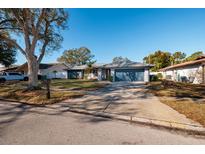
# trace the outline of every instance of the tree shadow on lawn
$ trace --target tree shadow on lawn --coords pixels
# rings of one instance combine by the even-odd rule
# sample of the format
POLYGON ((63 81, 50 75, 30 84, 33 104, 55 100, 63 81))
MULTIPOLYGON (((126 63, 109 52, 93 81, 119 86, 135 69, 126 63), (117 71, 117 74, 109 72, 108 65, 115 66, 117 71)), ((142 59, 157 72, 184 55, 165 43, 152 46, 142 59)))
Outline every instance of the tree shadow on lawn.
POLYGON ((187 98, 192 99, 194 101, 201 100, 199 99, 204 99, 204 97, 202 96, 196 95, 193 93, 194 94, 189 93, 181 92, 176 91, 175 94, 176 99, 180 99, 187 98))
POLYGON ((203 85, 195 85, 191 84, 179 83, 171 82, 174 84, 170 86, 170 85, 165 86, 160 83, 151 83, 154 84, 150 86, 150 85, 145 88, 149 90, 148 91, 156 95, 156 96, 165 97, 171 97, 177 100, 185 99, 189 99, 195 102, 200 101, 200 102, 204 100, 205 98, 205 86, 203 85))
MULTIPOLYGON (((170 91, 166 92, 169 93, 167 96, 173 98, 177 100, 183 100, 188 99, 186 100, 191 100, 196 103, 199 102, 204 102, 205 104, 205 93, 204 95, 193 90, 194 91, 190 91, 179 89, 177 89, 173 91, 168 92, 170 91)), ((162 95, 158 94, 160 95, 158 96, 164 96, 162 95)))

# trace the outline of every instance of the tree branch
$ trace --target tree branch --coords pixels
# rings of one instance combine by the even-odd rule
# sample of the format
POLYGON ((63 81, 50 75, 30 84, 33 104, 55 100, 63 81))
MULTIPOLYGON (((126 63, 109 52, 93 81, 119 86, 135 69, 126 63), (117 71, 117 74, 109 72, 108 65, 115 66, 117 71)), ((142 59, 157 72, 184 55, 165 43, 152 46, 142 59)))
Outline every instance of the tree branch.
POLYGON ((23 28, 24 23, 21 20, 19 16, 22 16, 19 14, 18 9, 11 9, 11 10, 13 13, 12 13, 14 15, 14 17, 19 24, 19 26, 21 26, 23 28), (19 16, 18 16, 19 15, 19 16))
POLYGON ((24 32, 24 38, 26 46, 26 50, 29 49, 30 49, 31 45, 30 43, 29 32, 28 20, 31 20, 28 18, 29 14, 29 10, 27 9, 23 9, 23 15, 24 13, 23 17, 26 19, 24 19, 25 21, 23 26, 24 32))
POLYGON ((27 57, 26 52, 22 49, 24 48, 22 48, 13 40, 6 37, 2 35, 0 35, 0 39, 1 39, 7 42, 8 43, 12 44, 14 46, 19 49, 24 56, 27 57))
POLYGON ((45 15, 45 8, 43 8, 40 14, 40 16, 37 22, 35 27, 33 27, 34 29, 34 35, 31 45, 31 51, 34 51, 34 49, 38 39, 38 36, 40 25, 45 15))
POLYGON ((40 65, 41 60, 42 61, 44 54, 45 56, 46 46, 48 45, 48 41, 45 41, 42 47, 40 55, 39 54, 38 60, 37 60, 40 65))
POLYGON ((23 29, 21 29, 16 27, 0 27, 0 30, 19 30, 19 31, 23 29))
POLYGON ((42 59, 45 54, 46 46, 47 46, 49 42, 48 38, 46 38, 46 36, 49 37, 47 36, 50 23, 50 22, 46 20, 45 30, 44 33, 45 41, 42 47, 40 55, 37 61, 39 62, 37 63, 40 63, 42 59))
POLYGON ((3 19, 5 20, 1 20, 0 25, 2 25, 8 22, 13 22, 15 20, 9 19, 3 19))

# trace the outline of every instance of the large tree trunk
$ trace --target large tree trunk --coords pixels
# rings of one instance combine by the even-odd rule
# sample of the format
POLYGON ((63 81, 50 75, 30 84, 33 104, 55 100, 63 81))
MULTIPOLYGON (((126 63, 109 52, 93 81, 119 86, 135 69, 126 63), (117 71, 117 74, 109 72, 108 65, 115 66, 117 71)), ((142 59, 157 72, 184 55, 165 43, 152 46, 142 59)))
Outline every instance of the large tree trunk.
POLYGON ((32 57, 34 56, 30 57, 29 56, 28 63, 28 70, 29 82, 29 86, 28 88, 32 90, 33 89, 37 89, 38 87, 38 75, 39 65, 37 61, 36 57, 32 57))

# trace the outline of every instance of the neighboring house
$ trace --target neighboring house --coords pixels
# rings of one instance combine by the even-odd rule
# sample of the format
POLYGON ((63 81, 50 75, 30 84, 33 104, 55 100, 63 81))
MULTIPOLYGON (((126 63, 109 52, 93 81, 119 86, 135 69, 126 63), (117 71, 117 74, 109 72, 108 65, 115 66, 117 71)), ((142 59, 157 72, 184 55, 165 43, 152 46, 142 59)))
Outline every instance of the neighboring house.
POLYGON ((186 62, 171 66, 159 70, 163 72, 163 78, 166 79, 167 79, 180 82, 188 82, 196 84, 205 83, 205 76, 204 72, 205 60, 205 56, 202 56, 193 61, 186 62))
POLYGON ((3 67, 5 66, 0 65, 0 72, 15 72, 15 71, 18 67, 18 65, 12 65, 8 67, 3 67))
POLYGON ((120 63, 100 64, 94 64, 90 69, 89 67, 85 65, 77 66, 70 68, 69 67, 68 74, 68 78, 72 79, 75 78, 84 78, 87 73, 85 72, 88 72, 88 77, 91 76, 99 80, 103 80, 120 81, 131 81, 129 82, 136 81, 149 82, 149 69, 154 65, 140 63, 131 61, 125 61, 120 63))
MULTIPOLYGON (((43 64, 43 63, 39 65, 39 70, 38 74, 40 75, 47 76, 47 78, 51 79, 55 78, 59 78, 66 79, 68 78, 67 73, 68 68, 65 64, 61 63, 55 63, 43 64)), ((20 72, 27 75, 28 73, 28 68, 27 63, 24 63, 24 64, 20 66, 14 71, 19 72, 20 72)))

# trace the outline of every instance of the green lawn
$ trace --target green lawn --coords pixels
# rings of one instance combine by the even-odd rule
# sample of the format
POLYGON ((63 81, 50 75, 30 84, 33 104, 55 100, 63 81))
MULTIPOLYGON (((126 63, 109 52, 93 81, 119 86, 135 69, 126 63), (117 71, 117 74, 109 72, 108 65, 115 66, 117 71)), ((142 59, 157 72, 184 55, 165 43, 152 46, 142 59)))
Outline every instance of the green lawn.
POLYGON ((205 86, 203 85, 198 85, 183 83, 177 83, 169 81, 160 81, 158 82, 152 82, 148 84, 148 92, 150 92, 159 97, 160 101, 178 111, 178 112, 183 114, 187 117, 193 120, 198 122, 204 126, 205 126, 205 86))
POLYGON ((51 88, 68 89, 85 90, 95 90, 103 87, 107 85, 109 83, 104 82, 100 82, 95 80, 84 80, 82 79, 78 80, 60 79, 56 79, 51 81, 51 88))
POLYGON ((43 88, 38 90, 29 91, 25 89, 27 89, 27 82, 25 81, 13 81, 2 83, 0 85, 0 99, 15 101, 17 101, 29 104, 50 104, 54 103, 70 98, 82 97, 85 94, 82 92, 69 90, 70 88, 78 90, 95 90, 103 87, 108 84, 107 83, 95 81, 85 80, 75 80, 57 79, 51 81, 51 99, 47 99, 46 96, 46 92, 45 87, 40 81, 40 85, 45 88, 43 88), (57 90, 58 89, 64 89, 62 90, 57 90), (52 88, 55 89, 55 90, 52 90, 52 88))
POLYGON ((0 99, 2 99, 10 101, 16 101, 29 104, 33 104, 37 105, 48 104, 56 103, 63 100, 70 98, 74 98, 83 96, 84 94, 81 92, 60 91, 51 91, 51 98, 49 99, 46 98, 46 90, 42 89, 30 91, 26 90, 27 88, 27 82, 23 81, 20 82, 16 81, 15 82, 11 82, 1 83, 0 86, 0 99))

